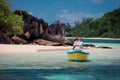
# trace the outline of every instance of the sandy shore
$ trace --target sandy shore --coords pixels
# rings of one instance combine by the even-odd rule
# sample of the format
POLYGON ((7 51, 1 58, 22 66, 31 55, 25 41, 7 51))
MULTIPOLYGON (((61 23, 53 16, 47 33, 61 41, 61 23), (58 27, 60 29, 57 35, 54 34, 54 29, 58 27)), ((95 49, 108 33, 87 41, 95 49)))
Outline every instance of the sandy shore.
MULTIPOLYGON (((47 57, 52 56, 54 56, 52 55, 56 56, 60 55, 58 54, 62 52, 63 53, 68 53, 66 52, 72 50, 72 46, 49 46, 35 45, 15 45, 11 44, 11 45, 0 44, 0 54, 4 54, 5 53, 11 55, 9 54, 13 55, 14 54, 19 55, 20 52, 20 55, 26 55, 24 54, 34 55, 34 53, 39 53, 40 55, 44 55, 41 53, 48 53, 43 56, 49 56, 47 57)), ((92 57, 97 57, 101 56, 102 58, 102 56, 107 57, 116 57, 114 56, 119 57, 120 55, 120 49, 118 48, 114 49, 116 48, 112 49, 107 49, 95 48, 89 47, 85 47, 84 46, 83 51, 88 52, 89 52, 92 57)), ((64 57, 65 54, 59 54, 63 56, 60 57, 64 57)))
POLYGON ((68 51, 66 50, 71 50, 72 48, 72 46, 48 46, 34 45, 12 45, 14 44, 8 45, 4 44, 0 44, 0 53, 12 53, 21 52, 19 53, 23 52, 23 53, 27 52, 31 53, 35 52, 48 51, 60 51, 63 50, 61 51, 65 50, 68 51))
MULTIPOLYGON (((10 45, 4 44, 0 44, 0 54, 3 53, 17 53, 15 54, 20 53, 35 53, 39 52, 37 53, 44 52, 51 52, 56 51, 54 52, 58 51, 56 52, 62 52, 66 53, 68 51, 72 50, 72 46, 49 46, 35 45, 16 45, 10 44, 12 45, 8 44, 10 45)), ((84 46, 83 51, 88 52, 94 54, 96 54, 96 56, 101 55, 106 55, 107 57, 108 53, 111 54, 108 56, 112 55, 112 56, 116 54, 119 55, 120 55, 120 49, 119 48, 115 49, 105 49, 97 48, 85 47, 84 46), (106 52, 107 54, 105 54, 106 52)))

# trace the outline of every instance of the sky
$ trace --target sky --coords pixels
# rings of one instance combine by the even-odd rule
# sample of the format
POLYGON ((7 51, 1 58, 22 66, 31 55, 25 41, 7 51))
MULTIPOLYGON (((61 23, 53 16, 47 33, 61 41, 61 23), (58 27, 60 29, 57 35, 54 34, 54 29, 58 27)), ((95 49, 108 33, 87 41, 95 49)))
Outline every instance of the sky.
POLYGON ((11 9, 14 10, 16 9, 25 10, 29 12, 29 14, 31 14, 39 19, 39 18, 43 18, 49 25, 57 20, 61 20, 59 21, 66 23, 71 23, 69 24, 74 25, 74 22, 77 21, 81 21, 83 17, 84 18, 100 18, 104 13, 112 11, 115 9, 119 8, 120 6, 120 0, 12 0, 12 4, 11 9))

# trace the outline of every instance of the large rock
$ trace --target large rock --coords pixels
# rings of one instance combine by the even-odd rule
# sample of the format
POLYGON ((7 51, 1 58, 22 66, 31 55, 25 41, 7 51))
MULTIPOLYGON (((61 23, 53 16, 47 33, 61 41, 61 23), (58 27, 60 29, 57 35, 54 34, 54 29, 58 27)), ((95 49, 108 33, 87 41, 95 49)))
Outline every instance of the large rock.
POLYGON ((59 21, 56 21, 49 26, 48 29, 48 34, 53 35, 51 36, 56 36, 57 35, 58 36, 59 35, 61 39, 61 37, 65 37, 66 33, 66 27, 65 23, 63 23, 58 20, 59 21))
POLYGON ((12 42, 12 41, 7 35, 2 33, 1 31, 0 33, 0 44, 11 44, 12 42))
POLYGON ((31 15, 25 11, 20 10, 16 10, 14 13, 18 15, 22 16, 22 17, 24 21, 24 34, 25 38, 28 38, 26 39, 32 41, 36 39, 42 38, 42 36, 46 30, 48 26, 48 25, 43 19, 39 19, 31 15))
POLYGON ((58 46, 63 45, 61 43, 49 41, 48 40, 38 39, 39 40, 35 40, 34 42, 40 45, 53 46, 58 46))
POLYGON ((67 45, 73 46, 73 42, 69 41, 65 39, 60 43, 67 45))
POLYGON ((68 39, 57 37, 57 35, 54 37, 50 35, 43 35, 43 39, 54 42, 56 42, 60 43, 64 45, 71 45, 72 47, 73 43, 73 42, 66 40, 68 39))
POLYGON ((26 44, 27 42, 27 41, 17 36, 13 36, 12 39, 16 44, 26 44))

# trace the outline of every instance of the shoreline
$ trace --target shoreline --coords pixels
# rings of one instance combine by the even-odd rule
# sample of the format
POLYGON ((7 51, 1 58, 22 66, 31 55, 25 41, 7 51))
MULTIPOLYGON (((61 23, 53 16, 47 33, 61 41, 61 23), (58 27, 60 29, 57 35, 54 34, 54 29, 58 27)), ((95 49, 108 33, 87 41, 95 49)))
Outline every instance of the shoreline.
POLYGON ((20 53, 24 53, 28 52, 29 53, 38 52, 42 52, 55 51, 63 51, 72 50, 72 46, 51 46, 37 45, 22 45, 18 44, 20 45, 10 44, 0 44, 0 53, 14 53, 19 52, 20 53))
MULTIPOLYGON (((98 40, 96 39, 107 40, 120 40, 120 38, 98 38, 100 37, 96 38, 98 37, 94 38, 91 38, 87 37, 89 38, 83 37, 81 38, 86 39, 94 39, 98 40)), ((65 37, 66 39, 69 38, 76 38, 74 37, 65 37)), ((79 37, 78 36, 78 38, 79 38, 79 37)))
MULTIPOLYGON (((62 52, 60 51, 65 52, 72 50, 72 46, 51 46, 37 45, 27 44, 29 45, 22 45, 18 44, 20 45, 10 44, 0 44, 0 53, 30 53, 45 52, 52 52, 54 51, 57 52, 55 51, 62 52)), ((107 51, 111 50, 120 50, 119 48, 117 49, 116 48, 110 49, 105 49, 94 47, 83 47, 83 51, 91 52, 95 52, 107 50, 107 51)))

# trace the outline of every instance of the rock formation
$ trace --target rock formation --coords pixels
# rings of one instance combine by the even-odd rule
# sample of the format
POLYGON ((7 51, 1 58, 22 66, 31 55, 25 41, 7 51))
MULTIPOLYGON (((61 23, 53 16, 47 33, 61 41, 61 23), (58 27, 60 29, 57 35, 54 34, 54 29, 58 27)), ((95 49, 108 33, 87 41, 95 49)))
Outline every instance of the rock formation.
POLYGON ((68 44, 72 44, 70 42, 65 39, 66 31, 66 27, 65 23, 61 23, 59 20, 54 22, 53 24, 49 25, 42 19, 38 19, 35 17, 27 13, 26 11, 16 10, 14 13, 18 15, 22 16, 22 17, 24 21, 24 33, 23 35, 26 40, 32 41, 36 39, 43 39, 51 41, 56 42, 64 43, 65 41, 65 43, 68 42, 68 44))
POLYGON ((35 40, 34 42, 40 45, 53 46, 61 46, 62 44, 61 43, 48 41, 49 40, 37 39, 39 40, 35 40))
POLYGON ((1 32, 0 33, 0 44, 11 44, 12 42, 12 40, 6 35, 1 32))
POLYGON ((38 19, 35 17, 29 14, 25 11, 16 10, 14 13, 18 15, 22 16, 22 17, 24 21, 24 34, 23 34, 25 38, 26 39, 31 41, 35 39, 42 38, 43 33, 44 33, 48 26, 48 24, 42 19, 38 19))
POLYGON ((15 36, 12 37, 12 40, 15 42, 13 43, 20 44, 26 44, 27 42, 27 41, 15 35, 15 36))

